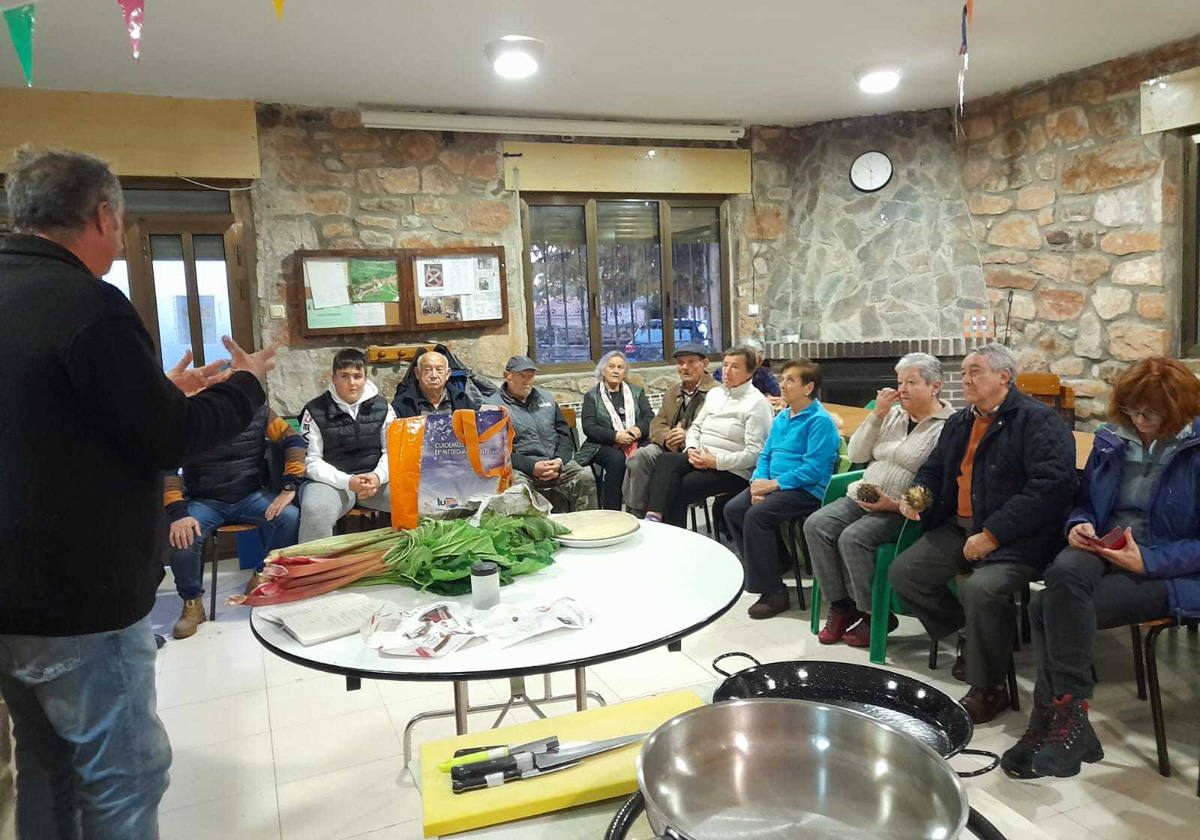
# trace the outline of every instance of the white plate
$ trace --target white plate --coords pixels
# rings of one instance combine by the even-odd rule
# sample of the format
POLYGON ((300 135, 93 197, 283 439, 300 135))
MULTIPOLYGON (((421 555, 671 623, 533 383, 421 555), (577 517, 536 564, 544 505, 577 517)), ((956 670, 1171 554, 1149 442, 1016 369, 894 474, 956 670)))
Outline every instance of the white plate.
POLYGON ((561 544, 569 547, 586 548, 609 546, 626 540, 637 532, 640 526, 640 521, 628 513, 613 511, 582 511, 572 513, 551 515, 555 521, 569 528, 575 523, 585 524, 592 533, 599 531, 595 536, 584 538, 570 533, 556 538, 561 544))
POLYGON ((575 539, 565 536, 561 536, 554 538, 563 546, 575 548, 596 548, 614 545, 629 539, 637 533, 636 530, 628 533, 612 537, 601 539, 583 540, 575 539))

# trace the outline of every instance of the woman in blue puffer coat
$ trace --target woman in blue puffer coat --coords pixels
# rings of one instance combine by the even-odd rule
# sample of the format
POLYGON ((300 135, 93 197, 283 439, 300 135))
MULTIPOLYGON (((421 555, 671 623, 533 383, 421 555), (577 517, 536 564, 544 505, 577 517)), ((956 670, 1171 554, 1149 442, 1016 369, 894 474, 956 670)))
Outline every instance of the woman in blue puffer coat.
POLYGON ((1097 432, 1076 503, 1066 525, 1069 544, 1045 571, 1045 589, 1035 594, 1030 609, 1039 669, 1028 732, 1001 758, 1004 771, 1021 778, 1077 775, 1083 762, 1099 761, 1104 753, 1088 718, 1088 700, 1093 692, 1093 642, 1097 630, 1200 611, 1200 380, 1177 360, 1158 357, 1137 362, 1120 377, 1113 390, 1107 422, 1097 432))

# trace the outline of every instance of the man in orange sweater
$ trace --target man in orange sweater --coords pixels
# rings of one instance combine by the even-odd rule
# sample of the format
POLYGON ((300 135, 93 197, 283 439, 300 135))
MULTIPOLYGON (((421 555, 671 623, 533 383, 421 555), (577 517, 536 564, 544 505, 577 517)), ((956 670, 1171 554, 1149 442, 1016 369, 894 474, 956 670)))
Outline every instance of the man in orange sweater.
POLYGON ((1063 524, 1077 487, 1073 438, 1067 424, 1049 407, 1015 390, 1016 360, 1008 347, 991 343, 967 355, 962 364, 964 394, 970 405, 949 418, 931 455, 918 472, 914 483, 930 491, 932 502, 923 512, 901 503, 901 513, 924 524, 924 535, 896 559, 889 571, 890 583, 935 640, 964 629, 965 645, 951 673, 972 686, 961 702, 975 723, 988 722, 1011 703, 1005 683, 1014 633, 1013 596, 1041 573, 1063 543, 1063 524), (948 586, 959 575, 964 575, 956 595, 948 586))

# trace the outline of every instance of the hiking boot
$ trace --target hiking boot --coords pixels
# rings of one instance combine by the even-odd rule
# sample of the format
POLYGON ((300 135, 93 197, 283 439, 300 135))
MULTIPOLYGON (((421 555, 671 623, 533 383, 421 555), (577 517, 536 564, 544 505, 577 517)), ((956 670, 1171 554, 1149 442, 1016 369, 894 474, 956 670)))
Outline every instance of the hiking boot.
POLYGON ((863 616, 857 609, 839 609, 830 607, 825 625, 818 634, 818 639, 821 644, 828 645, 842 640, 848 629, 863 616))
POLYGON ((994 719, 1000 713, 1010 706, 1010 701, 1007 686, 1001 685, 993 688, 983 688, 973 687, 959 702, 967 712, 973 723, 977 725, 987 723, 994 719))
POLYGON ((1033 760, 1032 765, 1033 772, 1041 776, 1070 777, 1079 774, 1083 762, 1093 763, 1102 759, 1104 755, 1102 747, 1088 719, 1088 701, 1081 699, 1074 699, 1070 694, 1053 700, 1054 717, 1048 734, 1033 760))
POLYGON ((201 599, 197 598, 184 601, 182 613, 179 619, 174 626, 172 634, 175 639, 182 639, 190 637, 196 633, 198 625, 206 621, 205 611, 201 599))
POLYGON ((244 589, 244 595, 249 596, 255 588, 269 580, 260 572, 254 572, 250 577, 244 589))
POLYGON ((757 602, 749 608, 748 614, 751 619, 765 619, 773 617, 788 610, 790 606, 790 597, 787 590, 783 589, 777 592, 761 595, 757 602))
MULTIPOLYGON (((851 630, 844 634, 843 640, 847 645, 857 648, 869 648, 871 641, 871 616, 862 613, 862 620, 855 624, 851 630)), ((890 633, 898 627, 898 620, 895 615, 888 613, 888 632, 890 633)))
POLYGON ((1030 717, 1028 728, 1015 745, 1002 754, 1000 766, 1005 773, 1014 778, 1027 779, 1036 778, 1038 774, 1033 771, 1033 761, 1043 744, 1050 730, 1054 717, 1054 707, 1049 703, 1036 703, 1030 717))

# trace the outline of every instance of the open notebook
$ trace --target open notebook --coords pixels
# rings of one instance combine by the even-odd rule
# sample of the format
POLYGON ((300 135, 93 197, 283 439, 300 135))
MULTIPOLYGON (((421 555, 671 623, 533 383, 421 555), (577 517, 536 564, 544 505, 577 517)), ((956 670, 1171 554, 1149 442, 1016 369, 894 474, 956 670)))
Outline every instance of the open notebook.
POLYGON ((355 593, 339 593, 326 595, 296 603, 270 607, 259 607, 257 612, 260 617, 282 627, 303 645, 309 646, 356 633, 362 624, 385 602, 355 593))

